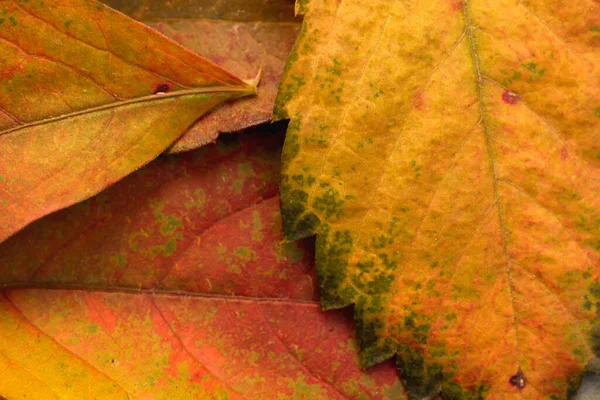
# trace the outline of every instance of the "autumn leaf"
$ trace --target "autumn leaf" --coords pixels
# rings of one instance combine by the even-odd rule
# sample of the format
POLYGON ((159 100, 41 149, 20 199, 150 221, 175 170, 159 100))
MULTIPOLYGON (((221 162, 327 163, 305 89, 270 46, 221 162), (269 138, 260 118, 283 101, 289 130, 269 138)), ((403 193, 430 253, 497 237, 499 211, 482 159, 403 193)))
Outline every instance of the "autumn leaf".
POLYGON ((0 395, 10 399, 25 396, 37 399, 72 398, 97 399, 143 398, 148 399, 396 399, 405 398, 394 365, 384 364, 365 372, 360 369, 351 316, 344 312, 324 315, 319 309, 314 284, 313 254, 311 242, 283 243, 277 193, 279 156, 283 139, 281 125, 272 125, 239 135, 229 135, 199 151, 161 157, 89 200, 36 221, 0 245, 0 284, 5 288, 0 301, 0 395))
POLYGON ((171 0, 167 2, 156 0, 137 0, 133 1, 123 0, 103 0, 103 2, 139 20, 157 21, 172 20, 183 20, 195 18, 202 18, 225 21, 233 21, 256 22, 260 21, 271 22, 291 22, 295 20, 294 13, 295 0, 171 0))
POLYGON ((0 241, 37 218, 91 196, 153 159, 170 145, 200 116, 216 105, 226 100, 254 93, 255 87, 197 55, 177 45, 154 31, 95 1, 73 0, 7 1, 0 3, 0 77, 0 148, 3 156, 0 165, 0 241))
POLYGON ((135 289, 156 289, 175 286, 187 291, 227 295, 255 296, 261 293, 298 298, 315 299, 311 275, 311 251, 305 249, 305 243, 281 244, 277 192, 279 160, 284 128, 280 124, 256 129, 226 138, 206 149, 175 156, 163 156, 89 200, 53 214, 32 224, 0 245, 0 282, 13 287, 34 282, 61 286, 81 283, 135 289), (262 280, 252 281, 247 278, 253 270, 256 277, 262 276, 262 280))
POLYGON ((378 367, 365 374, 355 361, 355 346, 350 319, 342 313, 324 316, 317 304, 269 299, 220 299, 197 296, 173 296, 162 294, 127 294, 121 293, 25 289, 6 291, 0 301, 0 343, 3 378, 0 382, 0 392, 8 399, 28 396, 39 400, 69 398, 98 399, 257 399, 387 399, 394 400, 404 398, 393 367, 378 367), (299 323, 311 331, 297 329, 299 323))
POLYGON ((447 399, 562 399, 573 393, 585 368, 598 362, 600 333, 598 322, 600 302, 600 117, 600 9, 597 1, 401 1, 313 0, 296 3, 305 20, 301 35, 289 59, 277 102, 277 117, 291 119, 284 148, 281 196, 284 233, 290 240, 316 234, 316 264, 322 305, 326 310, 354 304, 363 365, 369 367, 395 354, 412 399, 440 392, 447 399))
POLYGON ((215 140, 219 133, 236 132, 271 120, 274 101, 286 59, 298 35, 300 28, 299 20, 294 17, 293 2, 280 0, 240 1, 228 0, 224 2, 189 0, 165 3, 164 1, 148 0, 137 2, 118 0, 109 0, 108 4, 147 24, 187 48, 199 54, 240 77, 253 77, 262 68, 261 78, 257 95, 238 100, 225 102, 200 119, 171 146, 168 151, 174 153, 195 149, 215 140))

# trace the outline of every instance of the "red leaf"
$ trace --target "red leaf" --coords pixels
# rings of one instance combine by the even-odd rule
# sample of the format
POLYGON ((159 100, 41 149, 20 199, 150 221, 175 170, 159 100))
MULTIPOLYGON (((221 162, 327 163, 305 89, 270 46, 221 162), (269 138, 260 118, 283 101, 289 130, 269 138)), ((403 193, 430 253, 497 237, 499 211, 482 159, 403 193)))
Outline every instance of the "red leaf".
POLYGON ((394 366, 389 362, 363 373, 357 362, 357 346, 350 314, 343 311, 323 313, 318 307, 312 260, 314 256, 311 242, 283 243, 277 196, 279 156, 282 140, 281 126, 275 125, 264 129, 228 137, 202 150, 160 158, 94 198, 35 222, 0 246, 0 282, 12 287, 31 287, 35 289, 7 289, 0 306, 0 369, 12 380, 0 382, 0 394, 10 399, 24 394, 38 398, 31 373, 44 383, 44 390, 78 398, 211 398, 275 399, 280 398, 333 399, 361 398, 396 399, 404 396, 394 366))

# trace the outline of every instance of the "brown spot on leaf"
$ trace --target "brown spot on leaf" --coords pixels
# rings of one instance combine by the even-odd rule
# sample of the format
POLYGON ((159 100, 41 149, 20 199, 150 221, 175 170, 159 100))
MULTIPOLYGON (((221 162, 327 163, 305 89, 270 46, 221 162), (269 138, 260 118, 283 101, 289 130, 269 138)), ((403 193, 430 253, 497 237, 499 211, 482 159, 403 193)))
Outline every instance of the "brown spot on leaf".
POLYGON ((170 85, 165 83, 160 84, 156 85, 154 92, 154 94, 161 93, 168 93, 170 90, 170 85))
POLYGON ((527 381, 520 367, 519 368, 516 374, 510 377, 509 382, 511 385, 516 387, 519 389, 523 389, 526 385, 527 381))
POLYGON ((502 99, 505 103, 513 105, 518 103, 519 99, 519 95, 511 91, 505 90, 504 91, 502 95, 502 99))

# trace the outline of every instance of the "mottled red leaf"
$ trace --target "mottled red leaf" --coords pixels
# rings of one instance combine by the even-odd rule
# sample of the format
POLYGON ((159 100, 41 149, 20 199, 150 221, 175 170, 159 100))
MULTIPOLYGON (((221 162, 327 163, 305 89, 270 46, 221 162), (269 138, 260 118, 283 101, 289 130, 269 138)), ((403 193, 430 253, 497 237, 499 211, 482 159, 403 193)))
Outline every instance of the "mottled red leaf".
POLYGON ((0 245, 0 282, 8 286, 0 303, 0 395, 10 399, 25 395, 38 399, 54 398, 231 399, 392 399, 405 398, 394 367, 390 362, 363 373, 357 362, 357 346, 349 312, 322 313, 318 306, 311 259, 313 255, 311 242, 283 243, 277 195, 279 157, 282 141, 282 126, 274 125, 261 130, 223 137, 218 143, 194 152, 161 157, 92 199, 37 221, 0 245))

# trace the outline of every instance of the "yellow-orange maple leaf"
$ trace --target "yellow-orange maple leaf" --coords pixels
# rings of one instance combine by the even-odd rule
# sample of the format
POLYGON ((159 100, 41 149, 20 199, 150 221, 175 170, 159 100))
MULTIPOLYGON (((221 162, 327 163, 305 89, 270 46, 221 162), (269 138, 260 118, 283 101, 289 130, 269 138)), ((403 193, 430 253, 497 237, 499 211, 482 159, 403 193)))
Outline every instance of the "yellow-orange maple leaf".
POLYGON ((577 384, 584 367, 599 354, 600 265, 600 7, 597 1, 499 0, 377 0, 299 1, 298 10, 306 15, 302 34, 288 63, 276 108, 280 118, 291 118, 283 156, 282 210, 287 238, 299 238, 317 233, 317 264, 323 308, 337 308, 354 303, 365 367, 396 354, 411 396, 418 399, 441 390, 446 399, 565 398, 577 384))

